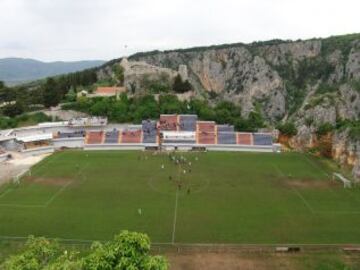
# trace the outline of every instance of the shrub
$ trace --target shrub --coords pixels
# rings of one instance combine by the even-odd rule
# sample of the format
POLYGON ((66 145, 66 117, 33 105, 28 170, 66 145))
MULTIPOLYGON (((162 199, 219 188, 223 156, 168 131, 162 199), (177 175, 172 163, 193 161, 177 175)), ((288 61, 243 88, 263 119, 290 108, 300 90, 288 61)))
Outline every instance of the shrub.
POLYGON ((292 122, 286 122, 288 123, 280 124, 277 127, 277 128, 281 133, 281 134, 289 136, 295 136, 297 133, 297 129, 294 123, 292 122))
POLYGON ((319 125, 316 131, 316 133, 318 136, 322 136, 325 135, 334 130, 334 126, 330 123, 324 123, 320 125, 319 125))

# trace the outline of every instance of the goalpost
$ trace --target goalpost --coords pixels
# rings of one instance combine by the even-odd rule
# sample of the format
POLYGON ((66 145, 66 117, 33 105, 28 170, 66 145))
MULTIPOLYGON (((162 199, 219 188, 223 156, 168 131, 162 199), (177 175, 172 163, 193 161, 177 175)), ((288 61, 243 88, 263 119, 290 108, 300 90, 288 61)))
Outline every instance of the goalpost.
POLYGON ((345 177, 338 173, 333 173, 333 180, 341 180, 339 181, 343 182, 344 186, 344 188, 351 188, 352 186, 352 182, 349 180, 345 178, 345 177))
POLYGON ((26 175, 31 176, 31 169, 26 169, 24 170, 15 176, 13 178, 13 182, 14 184, 18 184, 20 183, 20 179, 25 175, 28 174, 26 175))

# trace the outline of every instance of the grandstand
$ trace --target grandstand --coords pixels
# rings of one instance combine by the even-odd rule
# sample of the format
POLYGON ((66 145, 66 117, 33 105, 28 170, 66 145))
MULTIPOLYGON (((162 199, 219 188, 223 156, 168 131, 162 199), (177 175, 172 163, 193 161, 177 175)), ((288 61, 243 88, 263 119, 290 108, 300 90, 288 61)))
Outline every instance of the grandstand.
POLYGON ((252 145, 253 143, 253 134, 251 133, 237 133, 237 144, 242 145, 252 145))
POLYGON ((253 136, 253 141, 254 145, 271 145, 272 143, 272 137, 268 135, 270 134, 260 133, 254 133, 253 136))
POLYGON ((107 144, 115 144, 119 143, 119 134, 120 134, 118 130, 115 129, 111 131, 107 131, 105 134, 105 139, 104 143, 107 144))
POLYGON ((145 144, 150 143, 155 143, 159 140, 157 140, 158 134, 157 129, 157 125, 156 121, 148 120, 143 120, 142 122, 143 140, 142 142, 145 144))
POLYGON ((162 145, 168 150, 175 149, 189 150, 196 149, 200 149, 232 151, 276 151, 272 141, 272 135, 269 133, 250 133, 236 132, 234 126, 225 124, 217 125, 215 121, 199 121, 197 115, 183 115, 169 114, 171 115, 161 114, 159 121, 153 120, 143 120, 140 126, 129 126, 123 129, 107 131, 103 132, 99 131, 88 131, 86 137, 85 148, 89 147, 93 150, 95 145, 97 149, 101 149, 101 145, 107 145, 106 150, 110 145, 114 149, 124 149, 123 146, 128 145, 128 147, 134 146, 134 149, 153 147, 157 148, 162 145))
POLYGON ((121 136, 120 143, 127 144, 141 144, 142 142, 142 130, 140 129, 136 129, 138 130, 125 130, 121 132, 121 136))
POLYGON ((87 133, 85 140, 87 144, 99 144, 103 143, 104 132, 102 131, 91 131, 87 133))
POLYGON ((85 137, 86 135, 85 129, 80 131, 68 132, 64 132, 58 131, 54 136, 54 138, 60 139, 69 138, 78 138, 85 137))
MULTIPOLYGON (((97 117, 72 119, 68 122, 55 122, 44 125, 12 130, 7 138, 14 140, 25 150, 32 149, 41 148, 45 146, 52 146, 56 149, 64 148, 75 148, 94 149, 98 150, 105 149, 158 149, 163 145, 165 149, 194 150, 198 149, 209 150, 240 151, 277 151, 279 146, 273 144, 272 134, 268 133, 252 133, 236 132, 234 126, 225 124, 218 124, 214 121, 199 121, 197 115, 191 115, 161 114, 159 120, 143 120, 140 125, 118 125, 116 124, 108 125, 106 118, 97 117)), ((11 143, 6 143, 6 145, 11 145, 11 143)))
POLYGON ((217 140, 218 144, 231 144, 236 145, 237 143, 237 134, 234 132, 218 132, 217 135, 217 140))
POLYGON ((213 121, 198 121, 197 124, 197 144, 201 144, 212 145, 216 144, 216 138, 217 138, 215 130, 216 130, 216 123, 213 121))
POLYGON ((159 130, 164 131, 178 131, 179 125, 178 120, 178 116, 176 115, 166 115, 162 114, 164 115, 160 115, 159 126, 159 130))
POLYGON ((233 132, 235 131, 234 126, 225 124, 226 125, 222 124, 224 125, 217 125, 217 132, 233 132))
POLYGON ((179 115, 178 120, 180 131, 196 131, 196 126, 198 117, 196 116, 198 115, 179 115))

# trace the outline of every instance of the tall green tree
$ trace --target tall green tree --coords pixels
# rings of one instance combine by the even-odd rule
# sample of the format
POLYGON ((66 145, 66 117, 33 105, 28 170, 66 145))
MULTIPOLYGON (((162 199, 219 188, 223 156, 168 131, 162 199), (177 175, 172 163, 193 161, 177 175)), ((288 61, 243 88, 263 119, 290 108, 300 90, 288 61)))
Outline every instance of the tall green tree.
POLYGON ((113 240, 105 243, 95 242, 92 244, 90 252, 84 257, 80 257, 80 253, 74 250, 70 251, 63 249, 58 242, 41 237, 40 238, 30 237, 27 242, 23 251, 16 255, 10 256, 0 267, 3 270, 168 270, 168 262, 164 257, 149 255, 150 249, 150 240, 148 236, 144 234, 133 232, 124 231, 115 236, 113 240))
POLYGON ((184 93, 192 90, 192 86, 188 80, 184 81, 182 79, 180 75, 177 75, 174 80, 173 86, 173 90, 177 93, 184 93))
POLYGON ((42 86, 43 95, 44 99, 44 106, 46 107, 57 106, 61 99, 61 95, 60 95, 58 86, 54 78, 49 78, 45 81, 47 82, 42 86))

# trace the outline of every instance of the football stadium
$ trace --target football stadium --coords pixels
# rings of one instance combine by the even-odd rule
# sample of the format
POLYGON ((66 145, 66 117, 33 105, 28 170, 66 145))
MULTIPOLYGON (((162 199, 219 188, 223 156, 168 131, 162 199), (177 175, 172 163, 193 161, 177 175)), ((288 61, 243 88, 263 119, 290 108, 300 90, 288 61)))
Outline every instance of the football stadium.
POLYGON ((139 125, 110 125, 105 118, 80 118, 62 122, 43 123, 36 126, 3 131, 0 142, 4 164, 10 159, 46 156, 41 161, 18 173, 7 183, 0 186, 0 239, 24 239, 30 234, 74 242, 86 242, 108 240, 121 229, 148 233, 155 245, 199 245, 203 244, 260 245, 351 245, 360 244, 360 227, 353 224, 360 224, 360 190, 352 186, 346 175, 330 162, 310 155, 293 152, 282 152, 279 144, 274 143, 273 134, 235 132, 232 125, 219 125, 211 121, 199 121, 196 115, 161 115, 159 120, 145 120, 139 125))

